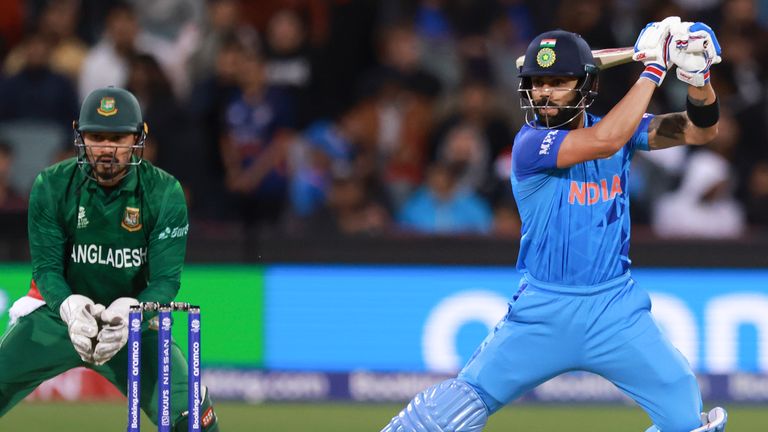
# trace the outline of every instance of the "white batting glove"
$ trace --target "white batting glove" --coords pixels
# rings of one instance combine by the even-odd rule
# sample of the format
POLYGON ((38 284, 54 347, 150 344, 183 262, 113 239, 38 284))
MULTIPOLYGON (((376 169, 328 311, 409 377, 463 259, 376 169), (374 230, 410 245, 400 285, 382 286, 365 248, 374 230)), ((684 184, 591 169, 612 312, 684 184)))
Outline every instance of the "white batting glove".
POLYGON ((100 304, 95 304, 90 298, 78 294, 74 294, 67 297, 61 305, 59 310, 62 320, 67 324, 69 336, 76 351, 83 361, 91 363, 94 361, 93 357, 94 351, 93 340, 99 332, 96 317, 100 315, 105 308, 100 304))
POLYGON ((138 305, 139 303, 135 298, 123 297, 115 300, 104 310, 100 314, 99 319, 102 327, 98 334, 98 342, 95 347, 93 354, 93 360, 96 365, 102 365, 111 359, 126 344, 128 337, 128 316, 131 305, 138 305))
POLYGON ((692 86, 701 87, 710 82, 710 66, 721 62, 721 48, 714 33, 710 27, 700 22, 693 23, 685 22, 671 28, 670 59, 677 67, 676 72, 678 79, 692 86))
POLYGON ((670 39, 670 28, 680 23, 680 18, 675 16, 665 18, 665 19, 659 22, 652 22, 646 25, 639 35, 634 47, 633 60, 643 62, 646 68, 640 77, 649 80, 660 86, 671 64, 668 55, 668 48, 670 39))

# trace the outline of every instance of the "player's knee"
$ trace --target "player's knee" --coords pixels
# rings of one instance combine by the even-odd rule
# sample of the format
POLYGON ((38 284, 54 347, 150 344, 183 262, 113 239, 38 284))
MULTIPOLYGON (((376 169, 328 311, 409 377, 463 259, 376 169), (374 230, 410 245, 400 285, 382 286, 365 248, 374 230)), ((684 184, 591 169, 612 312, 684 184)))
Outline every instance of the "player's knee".
POLYGON ((437 430, 447 432, 477 432, 482 430, 488 420, 488 410, 484 403, 473 387, 461 380, 451 379, 440 383, 421 392, 384 428, 381 432, 422 432, 437 430))
MULTIPOLYGON (((202 432, 219 432, 218 419, 213 407, 211 399, 207 390, 207 387, 203 386, 203 399, 200 408, 200 423, 202 432)), ((189 420, 188 415, 188 411, 185 411, 175 423, 173 429, 174 432, 187 432, 189 420)))

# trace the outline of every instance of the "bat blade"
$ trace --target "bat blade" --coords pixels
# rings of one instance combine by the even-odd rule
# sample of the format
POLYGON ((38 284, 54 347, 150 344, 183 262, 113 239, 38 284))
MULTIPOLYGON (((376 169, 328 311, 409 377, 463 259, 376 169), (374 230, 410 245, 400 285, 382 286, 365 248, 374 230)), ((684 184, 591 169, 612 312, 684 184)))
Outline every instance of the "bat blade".
MULTIPOLYGON (((634 52, 633 47, 622 47, 620 48, 612 48, 593 50, 592 53, 595 60, 595 65, 601 70, 607 69, 613 67, 631 62, 633 53, 634 52)), ((524 56, 519 56, 516 61, 516 65, 518 69, 523 66, 524 56)))

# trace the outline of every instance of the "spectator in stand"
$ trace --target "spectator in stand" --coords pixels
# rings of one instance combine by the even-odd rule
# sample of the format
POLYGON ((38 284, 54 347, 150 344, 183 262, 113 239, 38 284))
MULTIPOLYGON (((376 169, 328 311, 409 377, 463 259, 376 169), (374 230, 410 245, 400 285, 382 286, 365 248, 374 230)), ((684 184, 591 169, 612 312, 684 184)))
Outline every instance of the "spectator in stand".
POLYGON ((328 192, 325 205, 307 219, 304 235, 316 236, 341 235, 347 236, 364 235, 379 235, 387 232, 391 225, 391 216, 387 209, 386 204, 377 199, 376 193, 368 187, 366 180, 349 173, 337 173, 334 177, 328 192))
POLYGON ((174 41, 183 36, 184 32, 197 32, 196 23, 201 21, 204 10, 204 2, 199 0, 128 0, 136 12, 140 27, 145 31, 157 38, 174 41))
POLYGON ((253 52, 245 54, 239 73, 240 94, 227 108, 225 130, 220 142, 227 188, 234 194, 241 221, 251 228, 261 229, 275 226, 280 221, 288 197, 287 167, 286 160, 289 146, 292 140, 293 110, 288 97, 267 85, 263 59, 253 52))
POLYGON ((295 105, 298 109, 297 116, 297 123, 300 128, 308 122, 309 112, 312 103, 308 93, 312 77, 311 52, 306 36, 305 27, 299 15, 291 9, 284 9, 277 12, 270 18, 264 40, 264 54, 268 85, 281 89, 293 99, 295 105))
POLYGON ((486 192, 485 197, 490 195, 488 185, 492 179, 490 167, 492 161, 488 143, 484 138, 480 130, 468 123, 459 123, 449 130, 437 148, 437 159, 442 163, 450 167, 456 178, 457 187, 479 193, 486 192))
POLYGON ((442 163, 436 163, 429 168, 425 185, 418 189, 403 206, 398 219, 399 225, 406 230, 432 234, 482 234, 487 233, 491 230, 493 218, 490 208, 486 202, 475 193, 468 189, 459 187, 456 174, 450 166, 442 163))
POLYGON ((690 155, 685 166, 681 184, 678 190, 659 197, 654 204, 652 227, 660 237, 716 238, 721 239, 736 238, 744 233, 746 218, 742 204, 735 199, 735 178, 730 162, 734 149, 739 141, 740 134, 737 121, 726 107, 722 108, 718 125, 719 132, 716 138, 705 146, 697 149, 690 155))
MULTIPOLYGON (((77 0, 48 1, 41 13, 36 26, 38 32, 51 46, 51 53, 50 66, 53 71, 68 77, 72 83, 76 83, 84 60, 89 48, 76 34, 80 5, 77 0)), ((28 48, 26 44, 21 44, 8 54, 4 67, 7 74, 14 74, 23 69, 27 56, 26 52, 28 48)))
POLYGON ((189 66, 193 82, 198 83, 205 80, 214 75, 219 73, 219 53, 224 49, 239 44, 241 48, 254 49, 258 46, 259 37, 255 29, 242 22, 240 4, 238 0, 209 0, 207 4, 207 10, 202 27, 199 44, 190 59, 189 66))
POLYGON ((137 52, 136 40, 139 32, 138 23, 133 9, 126 4, 121 3, 112 7, 107 15, 104 33, 96 45, 92 47, 84 61, 79 80, 79 91, 81 99, 97 88, 113 85, 119 87, 124 87, 128 77, 130 60, 137 52))
POLYGON ((290 195, 292 212, 302 218, 306 218, 319 209, 326 200, 335 173, 352 173, 352 159, 353 145, 350 133, 345 127, 345 120, 343 115, 337 123, 326 121, 317 121, 308 128, 302 139, 292 145, 291 152, 291 165, 290 195))
POLYGON ((755 161, 768 158, 768 148, 765 144, 768 140, 768 135, 763 127, 754 126, 764 124, 768 115, 766 108, 766 77, 765 60, 759 57, 765 50, 759 42, 766 37, 764 33, 748 26, 728 25, 721 34, 723 46, 734 47, 725 52, 723 60, 723 78, 712 82, 722 89, 722 103, 732 109, 740 130, 740 138, 735 150, 734 160, 738 182, 738 197, 746 199, 750 181, 750 177, 755 161))
POLYGON ((451 111, 434 129, 430 141, 430 160, 434 160, 444 158, 450 135, 459 135, 453 137, 453 142, 463 137, 468 138, 465 143, 474 147, 472 155, 474 163, 468 165, 474 172, 473 181, 469 186, 489 199, 498 188, 498 181, 508 183, 508 173, 503 181, 487 174, 493 173, 493 163, 512 142, 512 135, 506 119, 494 105, 493 90, 489 80, 478 77, 468 77, 463 81, 459 94, 458 106, 451 111))
POLYGON ((185 97, 189 84, 187 62, 196 44, 197 37, 194 32, 183 32, 177 40, 171 42, 141 31, 135 11, 128 3, 116 2, 110 9, 106 19, 106 26, 101 38, 96 45, 92 47, 83 63, 78 86, 81 99, 97 88, 109 86, 125 87, 129 74, 131 58, 139 53, 150 54, 159 61, 170 81, 177 97, 185 97))
POLYGON ((10 184, 10 172, 13 165, 13 153, 11 147, 7 143, 0 141, 0 212, 22 212, 26 210, 27 204, 26 200, 14 191, 10 184))
POLYGON ((70 134, 72 121, 77 115, 79 107, 76 92, 71 82, 64 76, 51 70, 50 63, 51 47, 46 38, 37 32, 28 37, 24 43, 26 48, 23 69, 0 84, 0 123, 15 120, 28 120, 38 122, 48 122, 70 134))
POLYGON ((192 181, 196 178, 202 159, 197 147, 190 144, 192 135, 188 113, 180 106, 174 94, 168 79, 156 60, 150 54, 138 54, 132 58, 131 65, 126 88, 134 94, 142 107, 144 120, 151 128, 144 151, 144 158, 170 173, 179 180, 185 191, 189 194, 192 181))
POLYGON ((198 186, 199 193, 192 205, 192 210, 210 219, 225 219, 227 215, 226 188, 224 184, 225 173, 220 148, 220 140, 224 133, 227 107, 239 96, 239 86, 238 81, 240 70, 244 57, 244 48, 238 37, 231 33, 220 44, 216 56, 215 69, 195 85, 188 106, 191 112, 193 129, 197 132, 191 138, 202 154, 202 161, 198 167, 199 182, 198 186))
POLYGON ((361 103, 360 108, 367 112, 370 129, 362 150, 375 155, 380 178, 385 182, 396 205, 400 205, 422 181, 423 169, 427 156, 428 135, 432 125, 435 99, 440 90, 439 80, 420 67, 418 39, 409 25, 397 25, 386 29, 382 32, 380 66, 368 74, 366 83, 372 96, 361 103))

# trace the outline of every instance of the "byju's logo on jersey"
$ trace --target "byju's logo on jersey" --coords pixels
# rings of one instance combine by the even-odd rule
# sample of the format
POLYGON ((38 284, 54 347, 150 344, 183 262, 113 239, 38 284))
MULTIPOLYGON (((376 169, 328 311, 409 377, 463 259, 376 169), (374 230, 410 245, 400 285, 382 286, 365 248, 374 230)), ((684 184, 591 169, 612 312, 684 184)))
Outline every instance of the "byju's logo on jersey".
POLYGON ((79 206, 78 210, 77 223, 77 229, 80 229, 85 228, 88 226, 89 222, 85 214, 85 209, 83 206, 79 206))
POLYGON ((124 215, 121 224, 122 227, 130 232, 137 231, 141 229, 142 225, 140 222, 140 209, 131 207, 126 207, 124 215))
POLYGON ((559 131, 558 130, 549 131, 544 138, 540 147, 539 155, 548 155, 550 151, 550 148, 554 141, 559 131))

